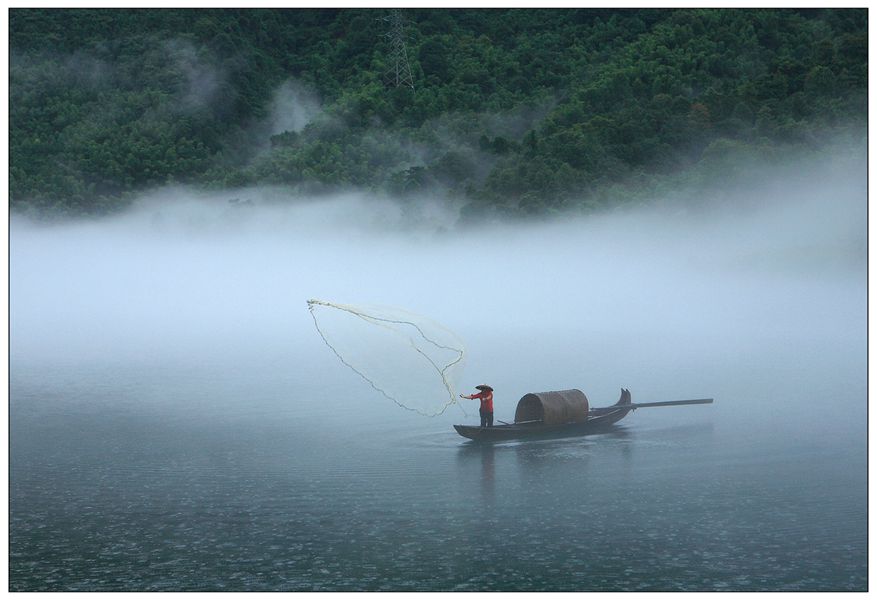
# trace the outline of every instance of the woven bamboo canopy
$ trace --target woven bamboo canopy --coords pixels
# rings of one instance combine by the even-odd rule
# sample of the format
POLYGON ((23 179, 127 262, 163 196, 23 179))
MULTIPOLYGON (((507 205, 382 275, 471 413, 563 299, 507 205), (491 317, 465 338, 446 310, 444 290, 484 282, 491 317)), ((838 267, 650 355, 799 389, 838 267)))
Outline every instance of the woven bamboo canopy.
POLYGON ((584 393, 576 388, 570 390, 554 391, 526 394, 519 400, 515 415, 515 422, 540 420, 547 425, 554 425, 573 422, 582 422, 587 421, 589 408, 588 400, 584 393))

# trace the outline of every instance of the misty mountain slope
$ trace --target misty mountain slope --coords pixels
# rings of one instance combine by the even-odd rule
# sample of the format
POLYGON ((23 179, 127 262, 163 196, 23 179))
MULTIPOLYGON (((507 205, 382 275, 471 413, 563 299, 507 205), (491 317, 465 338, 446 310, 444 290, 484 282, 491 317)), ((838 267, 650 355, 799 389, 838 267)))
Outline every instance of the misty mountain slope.
POLYGON ((391 193, 403 199, 438 193, 470 219, 486 215, 530 215, 569 209, 594 210, 628 202, 646 202, 656 187, 707 180, 757 164, 782 165, 789 150, 818 152, 839 134, 864 139, 867 79, 867 10, 404 10, 406 49, 414 88, 388 86, 385 75, 394 65, 385 10, 175 10, 11 9, 10 14, 10 194, 12 207, 54 216, 107 213, 127 204, 129 193, 178 182, 219 189, 268 184, 309 192, 355 188, 391 193))

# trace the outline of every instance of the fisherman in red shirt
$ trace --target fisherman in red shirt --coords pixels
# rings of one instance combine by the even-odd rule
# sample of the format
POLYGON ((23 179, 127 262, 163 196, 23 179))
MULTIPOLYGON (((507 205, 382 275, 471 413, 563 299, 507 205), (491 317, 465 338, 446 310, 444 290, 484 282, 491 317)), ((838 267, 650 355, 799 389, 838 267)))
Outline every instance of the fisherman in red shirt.
POLYGON ((493 427, 493 388, 488 385, 482 385, 475 386, 480 392, 476 394, 468 395, 460 394, 460 397, 466 399, 480 399, 480 409, 481 427, 493 427))

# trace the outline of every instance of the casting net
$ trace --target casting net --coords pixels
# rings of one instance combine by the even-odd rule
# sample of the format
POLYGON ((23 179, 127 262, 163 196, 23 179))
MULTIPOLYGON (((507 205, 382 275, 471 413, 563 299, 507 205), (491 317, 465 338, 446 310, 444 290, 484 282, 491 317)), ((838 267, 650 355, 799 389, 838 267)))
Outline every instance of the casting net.
POLYGON ((313 299, 306 302, 319 335, 341 362, 356 373, 381 395, 403 408, 427 416, 439 416, 457 401, 457 385, 464 366, 464 346, 455 334, 440 324, 425 317, 398 308, 348 305, 313 299))

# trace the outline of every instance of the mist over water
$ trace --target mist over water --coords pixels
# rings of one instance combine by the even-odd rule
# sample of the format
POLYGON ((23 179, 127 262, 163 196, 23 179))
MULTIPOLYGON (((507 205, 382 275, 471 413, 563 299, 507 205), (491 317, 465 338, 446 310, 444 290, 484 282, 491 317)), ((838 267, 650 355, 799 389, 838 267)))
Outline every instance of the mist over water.
POLYGON ((14 218, 10 238, 12 589, 411 589, 415 590, 866 589, 866 163, 858 159, 804 165, 793 179, 785 175, 742 189, 716 189, 725 201, 697 209, 672 203, 531 223, 491 223, 463 228, 438 201, 402 205, 359 191, 320 198, 287 198, 283 190, 259 188, 209 194, 182 187, 152 191, 130 212, 111 219, 45 226, 14 218), (496 419, 512 421, 517 400, 526 393, 579 387, 596 407, 612 404, 624 386, 636 402, 715 397, 715 405, 636 410, 611 435, 477 447, 457 436, 450 424, 478 422, 475 402, 431 419, 399 409, 338 361, 316 333, 305 303, 309 298, 400 307, 442 323, 465 341, 467 356, 460 393, 486 382, 495 388, 496 419))

